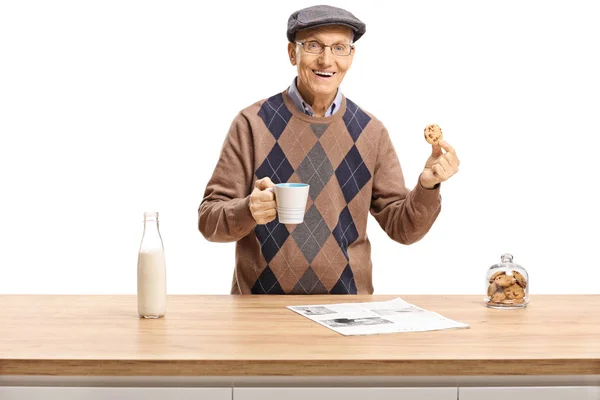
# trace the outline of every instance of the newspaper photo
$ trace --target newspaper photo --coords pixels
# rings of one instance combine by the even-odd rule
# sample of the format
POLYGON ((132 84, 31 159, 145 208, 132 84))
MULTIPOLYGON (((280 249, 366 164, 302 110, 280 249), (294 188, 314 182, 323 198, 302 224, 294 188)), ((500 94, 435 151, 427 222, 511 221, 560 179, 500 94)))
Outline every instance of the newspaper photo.
POLYGON ((378 302, 330 304, 324 305, 287 306, 287 308, 309 319, 335 331, 343 335, 363 335, 405 332, 413 332, 465 328, 469 329, 470 325, 449 319, 437 313, 425 310, 409 303, 399 298, 388 301, 378 302))

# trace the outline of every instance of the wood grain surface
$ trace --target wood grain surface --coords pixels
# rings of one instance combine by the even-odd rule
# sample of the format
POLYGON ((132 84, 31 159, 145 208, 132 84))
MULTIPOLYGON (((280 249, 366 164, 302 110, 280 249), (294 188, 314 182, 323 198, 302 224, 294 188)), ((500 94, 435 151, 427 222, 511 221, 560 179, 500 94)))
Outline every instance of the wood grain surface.
POLYGON ((0 295, 0 375, 215 376, 376 376, 583 375, 600 374, 600 295, 533 295, 529 307, 519 310, 495 310, 484 307, 483 296, 444 295, 370 296, 247 296, 169 295, 167 317, 155 320, 139 319, 136 312, 136 295, 0 295), (343 336, 285 308, 289 305, 298 305, 389 300, 398 296, 418 306, 472 326, 468 329, 362 336, 343 336))

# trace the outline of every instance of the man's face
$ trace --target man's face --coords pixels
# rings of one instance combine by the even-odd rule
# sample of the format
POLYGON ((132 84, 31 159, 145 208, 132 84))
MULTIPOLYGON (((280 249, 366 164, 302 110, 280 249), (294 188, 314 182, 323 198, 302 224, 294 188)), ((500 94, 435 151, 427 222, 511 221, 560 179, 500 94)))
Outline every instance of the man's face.
MULTIPOLYGON (((347 56, 335 56, 329 47, 325 47, 321 54, 313 54, 306 51, 301 46, 291 42, 288 47, 291 64, 297 66, 299 85, 314 96, 321 97, 325 96, 330 97, 334 96, 353 60, 354 50, 347 56)), ((315 41, 323 45, 332 46, 336 44, 350 45, 353 37, 352 29, 341 26, 328 26, 305 31, 298 32, 296 36, 296 42, 304 42, 315 41)))

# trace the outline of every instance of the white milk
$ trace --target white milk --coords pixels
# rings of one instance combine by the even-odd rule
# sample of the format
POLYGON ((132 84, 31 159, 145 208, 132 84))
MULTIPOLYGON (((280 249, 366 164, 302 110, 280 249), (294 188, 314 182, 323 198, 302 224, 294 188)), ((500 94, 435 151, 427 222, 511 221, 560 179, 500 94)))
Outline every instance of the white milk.
POLYGON ((164 316, 166 312, 167 295, 166 294, 166 264, 164 251, 158 250, 143 250, 139 252, 138 260, 137 279, 137 287, 138 313, 140 317, 151 318, 156 318, 164 316))

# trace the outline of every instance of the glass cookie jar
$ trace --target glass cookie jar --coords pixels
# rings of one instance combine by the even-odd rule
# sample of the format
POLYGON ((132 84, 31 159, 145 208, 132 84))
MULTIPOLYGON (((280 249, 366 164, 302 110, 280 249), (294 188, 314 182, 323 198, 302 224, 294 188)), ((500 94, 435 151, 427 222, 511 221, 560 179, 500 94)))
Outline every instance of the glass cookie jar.
POLYGON ((529 276, 526 270, 521 266, 512 262, 513 258, 512 254, 503 254, 501 257, 501 262, 490 267, 487 272, 486 277, 486 290, 487 294, 485 298, 486 305, 491 308, 506 309, 516 309, 526 307, 529 302, 529 276))

